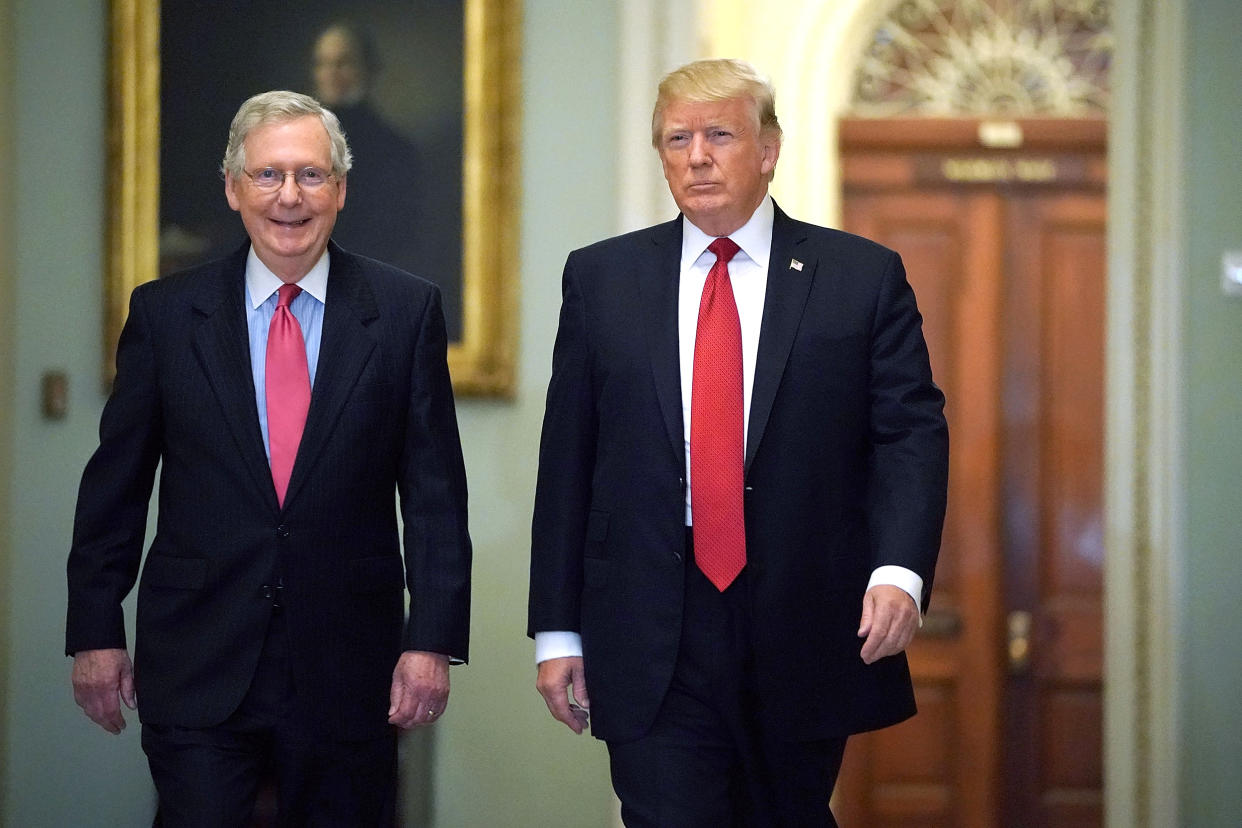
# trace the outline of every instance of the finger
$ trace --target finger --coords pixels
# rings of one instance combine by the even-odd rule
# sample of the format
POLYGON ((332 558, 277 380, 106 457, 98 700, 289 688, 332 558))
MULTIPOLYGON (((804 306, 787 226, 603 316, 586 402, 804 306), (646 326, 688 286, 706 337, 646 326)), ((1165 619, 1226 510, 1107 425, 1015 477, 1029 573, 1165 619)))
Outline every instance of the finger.
POLYGON ((394 725, 402 729, 408 729, 414 726, 416 719, 417 707, 409 704, 405 700, 390 712, 388 719, 389 723, 394 725))
POLYGON ((564 715, 554 715, 558 720, 563 722, 568 727, 576 734, 581 735, 586 728, 588 722, 586 711, 580 707, 571 707, 566 704, 564 715))
POLYGON ((135 710, 137 705, 135 682, 131 671, 127 671, 121 676, 120 696, 125 705, 131 710, 135 710))
POLYGON ((120 712, 116 689, 111 686, 100 686, 99 684, 74 681, 74 700, 91 720, 110 733, 118 733, 125 728, 125 721, 120 712))
POLYGON ((870 650, 864 645, 864 662, 869 663, 904 651, 913 640, 917 625, 917 614, 911 611, 902 603, 881 613, 884 618, 883 624, 877 622, 877 630, 883 628, 886 633, 873 643, 869 637, 868 644, 875 644, 870 650), (872 661, 866 661, 868 657, 872 661))
POLYGON ((586 690, 582 675, 581 658, 563 658, 544 661, 539 664, 536 682, 536 687, 554 719, 563 723, 577 734, 581 734, 585 726, 585 709, 577 704, 571 705, 570 692, 577 693, 577 687, 585 694, 586 690))
POLYGON ((569 707, 569 699, 567 694, 563 688, 558 692, 541 692, 547 707, 552 716, 559 721, 567 723, 572 717, 569 707))
POLYGON ((859 637, 867 637, 871 631, 875 600, 872 594, 869 591, 864 597, 859 629, 857 633, 859 637))
MULTIPOLYGON (((558 691, 546 692, 541 691, 547 706, 554 719, 563 723, 577 734, 581 734, 585 726, 585 716, 575 712, 576 705, 571 705, 567 689, 563 685, 558 691)), ((578 706, 578 710, 585 712, 582 708, 578 706)))
POLYGON ((875 612, 870 624, 870 628, 863 646, 861 652, 864 663, 869 664, 873 663, 884 655, 883 649, 891 627, 891 615, 881 607, 875 612))
POLYGON ((118 734, 125 728, 126 723, 120 711, 115 691, 109 690, 91 693, 84 703, 80 703, 89 718, 108 732, 118 734))
POLYGON ((590 705, 589 697, 586 685, 585 676, 583 671, 575 671, 572 684, 574 700, 585 709, 589 709, 590 705))
POLYGON ((415 694, 418 701, 412 716, 412 722, 414 726, 421 726, 430 724, 438 720, 446 708, 449 695, 437 688, 422 688, 415 694))
POLYGON ((390 722, 393 722, 393 717, 402 706, 404 700, 405 690, 404 683, 394 676, 390 689, 390 705, 387 713, 390 722))

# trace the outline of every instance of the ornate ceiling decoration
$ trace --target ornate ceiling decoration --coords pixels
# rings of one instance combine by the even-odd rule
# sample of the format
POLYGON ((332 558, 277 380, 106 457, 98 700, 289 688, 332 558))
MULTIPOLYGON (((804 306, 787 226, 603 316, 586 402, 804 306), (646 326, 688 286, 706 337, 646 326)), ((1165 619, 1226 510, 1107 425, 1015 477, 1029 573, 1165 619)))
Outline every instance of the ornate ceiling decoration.
POLYGON ((855 81, 851 115, 868 117, 909 116, 1089 117, 1106 115, 1109 97, 1108 74, 1113 47, 1108 0, 902 0, 875 30, 862 58, 855 81))

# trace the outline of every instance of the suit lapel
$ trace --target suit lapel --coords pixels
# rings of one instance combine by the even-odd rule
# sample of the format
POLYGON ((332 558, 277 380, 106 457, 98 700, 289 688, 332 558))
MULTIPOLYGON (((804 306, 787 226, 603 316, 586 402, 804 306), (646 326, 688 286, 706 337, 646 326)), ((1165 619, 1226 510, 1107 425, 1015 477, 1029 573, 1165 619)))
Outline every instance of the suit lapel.
POLYGON ((800 323, 818 262, 815 253, 806 242, 806 233, 776 206, 763 314, 753 383, 745 465, 748 469, 761 442, 787 360, 800 323), (800 269, 794 264, 795 260, 801 264, 800 269))
POLYGON ((680 465, 684 465, 685 458, 678 332, 678 297, 681 243, 681 217, 672 221, 655 227, 648 237, 653 250, 638 262, 639 301, 647 324, 647 338, 656 390, 668 437, 680 465))
POLYGON ((276 498, 258 419, 253 378, 249 356, 249 338, 244 305, 244 278, 246 257, 250 248, 247 244, 223 262, 215 276, 202 279, 192 305, 203 320, 194 333, 193 346, 213 391, 220 403, 226 424, 258 489, 269 497, 272 507, 276 508, 276 498))
POLYGON ((318 366, 305 428, 293 469, 285 502, 286 506, 292 501, 326 443, 348 397, 375 346, 375 340, 366 327, 380 315, 370 283, 364 278, 358 259, 332 243, 329 248, 330 266, 318 366))

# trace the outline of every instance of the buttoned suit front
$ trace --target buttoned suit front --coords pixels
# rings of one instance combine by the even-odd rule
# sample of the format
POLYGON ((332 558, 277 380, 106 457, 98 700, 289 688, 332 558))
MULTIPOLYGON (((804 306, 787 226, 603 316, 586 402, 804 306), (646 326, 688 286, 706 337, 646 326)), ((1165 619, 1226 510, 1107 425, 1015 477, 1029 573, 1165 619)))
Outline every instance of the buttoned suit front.
MULTIPOLYGON (((881 564, 902 566, 922 576, 924 609, 930 595, 945 506, 948 444, 942 394, 933 384, 917 306, 898 254, 859 237, 793 220, 776 208, 750 411, 745 458, 746 595, 758 715, 771 731, 799 739, 830 739, 895 723, 915 713, 905 654, 863 664, 857 632, 868 577, 881 564)), ((564 269, 562 305, 543 431, 533 527, 529 633, 562 630, 580 633, 593 734, 612 743, 641 738, 655 719, 673 676, 681 632, 686 568, 686 475, 677 317, 681 218, 572 252, 564 269)))
POLYGON ((248 245, 224 259, 136 288, 118 348, 116 382, 100 423, 100 444, 83 473, 69 564, 68 652, 128 646, 121 604, 138 576, 154 474, 159 466, 158 523, 139 581, 134 668, 141 721, 190 728, 214 727, 236 710, 250 686, 273 612, 271 590, 279 583, 299 715, 333 739, 365 739, 385 731, 393 669, 402 650, 424 650, 467 658, 470 560, 464 472, 445 356, 446 337, 438 290, 430 283, 332 244, 319 361, 305 427, 284 505, 278 504, 260 430, 248 347, 244 277, 248 245), (398 527, 397 492, 404 529, 404 561, 398 527), (409 590, 409 615, 403 626, 404 588, 409 590))

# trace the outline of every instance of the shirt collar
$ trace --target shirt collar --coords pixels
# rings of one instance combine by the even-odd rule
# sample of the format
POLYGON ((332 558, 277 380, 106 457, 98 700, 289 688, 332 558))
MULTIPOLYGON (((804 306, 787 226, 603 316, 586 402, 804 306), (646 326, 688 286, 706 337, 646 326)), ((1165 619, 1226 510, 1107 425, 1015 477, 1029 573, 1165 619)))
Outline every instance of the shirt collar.
MULTIPOLYGON (((774 205, 770 194, 765 196, 746 224, 729 235, 745 255, 766 272, 769 262, 774 219, 774 205)), ((708 235, 683 216, 681 270, 686 271, 704 254, 715 237, 708 235)))
MULTIPOLYGON (((284 284, 258 257, 252 245, 246 263, 245 278, 249 296, 253 309, 257 309, 284 284)), ((330 261, 327 249, 315 264, 297 283, 302 289, 321 303, 326 304, 326 290, 330 261)))

